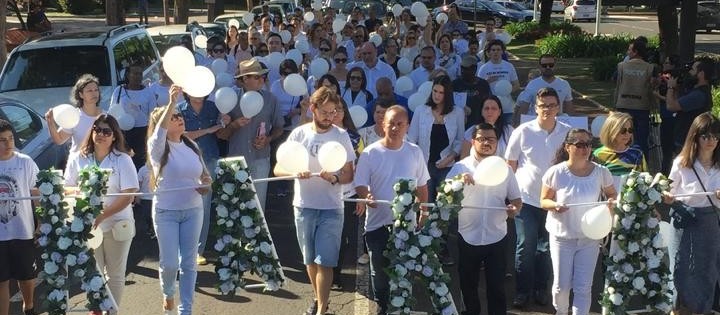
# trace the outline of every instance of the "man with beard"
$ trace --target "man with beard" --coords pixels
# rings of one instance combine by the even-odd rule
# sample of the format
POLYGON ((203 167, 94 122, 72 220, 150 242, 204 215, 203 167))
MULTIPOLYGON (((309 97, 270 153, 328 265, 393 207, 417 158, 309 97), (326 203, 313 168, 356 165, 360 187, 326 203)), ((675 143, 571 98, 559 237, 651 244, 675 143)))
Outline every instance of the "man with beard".
POLYGON ((678 78, 672 77, 668 80, 667 87, 666 102, 668 111, 676 112, 675 131, 675 148, 681 148, 684 142, 691 124, 698 115, 711 109, 713 103, 712 99, 710 81, 714 77, 715 71, 715 66, 712 60, 706 59, 701 59, 694 62, 689 72, 689 76, 685 85, 692 88, 682 96, 678 97, 678 78))
MULTIPOLYGON (((399 178, 412 178, 416 180, 417 188, 417 197, 420 202, 426 202, 428 198, 427 182, 429 175, 421 149, 417 145, 404 141, 409 127, 408 111, 403 106, 395 105, 387 109, 382 122, 384 134, 383 138, 365 148, 359 158, 354 183, 358 198, 384 200, 392 200, 394 196, 393 186, 399 178)), ((390 262, 383 255, 392 229, 393 219, 393 212, 390 205, 370 203, 357 203, 356 214, 361 215, 367 211, 364 236, 370 257, 371 281, 374 297, 378 305, 378 315, 385 315, 388 309, 389 287, 388 277, 384 270, 390 262)))
POLYGON ((462 60, 460 66, 460 77, 453 81, 453 90, 456 92, 462 92, 467 94, 466 107, 465 106, 467 116, 465 129, 480 121, 481 115, 481 107, 486 98, 491 94, 489 85, 487 81, 476 76, 478 59, 474 56, 470 55, 466 55, 462 60))
POLYGON ((322 315, 328 312, 328 300, 333 277, 333 268, 337 265, 341 241, 341 234, 343 225, 344 207, 342 199, 342 184, 352 183, 353 177, 353 164, 355 156, 351 141, 346 131, 333 125, 333 118, 338 114, 337 105, 342 103, 340 97, 332 90, 326 87, 321 87, 312 94, 309 107, 313 114, 313 121, 295 128, 286 140, 300 142, 309 152, 309 170, 298 174, 292 174, 282 168, 280 162, 275 166, 274 173, 278 176, 296 175, 293 203, 297 237, 314 295, 314 300, 305 314, 310 315, 322 315), (318 151, 323 144, 333 141, 338 142, 343 145, 347 154, 347 162, 338 172, 329 172, 322 169, 318 160, 318 151), (311 176, 311 173, 319 173, 319 176, 311 176))
POLYGON ((465 183, 463 205, 458 217, 458 238, 459 262, 458 266, 461 291, 466 310, 463 315, 479 315, 481 311, 480 300, 478 294, 479 278, 483 262, 485 268, 488 308, 487 314, 506 314, 505 284, 504 277, 506 265, 505 252, 507 240, 507 219, 516 215, 522 205, 521 194, 514 174, 509 169, 507 178, 499 185, 491 186, 479 185, 474 182, 473 175, 479 164, 487 157, 494 156, 497 148, 498 134, 491 124, 482 123, 477 125, 473 137, 471 155, 457 162, 446 176, 449 179, 461 174, 465 183), (506 207, 506 211, 483 208, 485 207, 506 207), (505 199, 510 200, 507 206, 505 199))
POLYGON ((535 96, 538 90, 549 87, 554 89, 558 94, 560 101, 559 113, 573 114, 574 110, 572 100, 572 90, 570 84, 565 80, 555 76, 556 59, 553 55, 545 54, 539 58, 539 68, 541 75, 529 82, 524 90, 517 98, 517 104, 514 110, 512 124, 516 127, 520 121, 521 115, 536 112, 531 108, 535 106, 535 96))

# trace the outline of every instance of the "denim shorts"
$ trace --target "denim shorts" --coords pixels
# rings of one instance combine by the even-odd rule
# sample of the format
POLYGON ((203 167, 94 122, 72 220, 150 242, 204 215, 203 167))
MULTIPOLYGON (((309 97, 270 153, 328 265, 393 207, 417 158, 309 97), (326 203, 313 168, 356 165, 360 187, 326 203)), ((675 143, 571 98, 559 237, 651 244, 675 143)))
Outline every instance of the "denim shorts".
POLYGON ((295 207, 294 212, 297 236, 300 249, 303 255, 304 265, 317 264, 326 267, 335 267, 338 262, 344 216, 343 209, 323 209, 301 208, 295 207))

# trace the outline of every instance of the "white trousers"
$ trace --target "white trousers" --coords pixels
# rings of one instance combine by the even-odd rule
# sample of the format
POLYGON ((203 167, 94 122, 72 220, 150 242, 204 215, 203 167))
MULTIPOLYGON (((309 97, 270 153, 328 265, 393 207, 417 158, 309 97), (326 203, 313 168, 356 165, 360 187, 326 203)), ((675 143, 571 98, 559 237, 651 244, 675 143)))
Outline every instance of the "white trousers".
POLYGON ((599 252, 599 241, 585 238, 579 239, 566 239, 550 235, 549 245, 553 271, 553 281, 552 288, 553 306, 555 307, 557 315, 565 315, 569 314, 569 305, 570 292, 572 289, 573 295, 572 314, 577 315, 585 315, 589 314, 591 302, 591 291, 594 273, 599 252))
POLYGON ((112 231, 103 232, 103 240, 101 246, 95 249, 95 257, 100 272, 104 272, 107 280, 107 286, 116 302, 119 308, 121 303, 126 277, 126 270, 129 252, 132 243, 132 239, 125 241, 117 241, 113 238, 112 231))

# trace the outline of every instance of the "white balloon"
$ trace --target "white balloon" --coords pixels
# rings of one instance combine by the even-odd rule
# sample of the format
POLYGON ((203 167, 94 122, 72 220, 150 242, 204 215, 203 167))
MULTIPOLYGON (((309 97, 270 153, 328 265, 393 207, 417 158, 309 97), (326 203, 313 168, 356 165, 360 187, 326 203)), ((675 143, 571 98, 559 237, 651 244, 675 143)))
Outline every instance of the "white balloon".
POLYGON ((240 29, 240 22, 236 19, 230 19, 228 22, 228 28, 234 26, 238 29, 240 29))
POLYGON ((405 75, 409 73, 413 70, 413 65, 412 61, 404 57, 403 57, 399 59, 397 64, 398 68, 399 71, 401 75, 405 75))
POLYGON ((261 110, 264 102, 261 94, 255 91, 248 91, 243 94, 240 101, 240 105, 242 112, 243 117, 251 118, 258 114, 261 110))
POLYGON ((367 122, 368 116, 367 112, 365 108, 359 105, 354 105, 356 106, 352 106, 348 109, 353 122, 353 123, 357 129, 363 126, 367 122))
POLYGON ((603 125, 604 125, 607 118, 607 115, 599 115, 601 116, 596 116, 593 120, 591 124, 591 132, 593 136, 599 138, 603 125))
POLYGON ((275 69, 279 68, 279 66, 285 58, 285 56, 280 52, 273 52, 264 58, 268 61, 268 62, 267 66, 271 68, 275 69))
POLYGON ((336 18, 333 22, 332 25, 333 34, 334 33, 340 33, 344 28, 346 24, 346 21, 341 19, 336 18))
POLYGON ((292 38, 292 34, 287 30, 281 30, 279 34, 281 37, 282 43, 285 44, 289 43, 290 39, 292 38))
POLYGON ((233 83, 234 80, 232 75, 226 72, 222 72, 224 73, 220 73, 215 76, 216 84, 217 87, 230 87, 234 84, 233 83))
POLYGON ((511 96, 498 96, 498 98, 501 102, 502 110, 503 113, 513 113, 514 109, 514 102, 511 96))
POLYGON ((279 146, 276 155, 277 162, 283 170, 293 174, 304 172, 309 170, 309 154, 307 148, 301 143, 294 141, 286 141, 279 146))
POLYGON ((659 224, 659 232, 663 241, 663 243, 662 241, 663 247, 667 247, 670 242, 672 241, 674 232, 674 229, 670 223, 663 221, 662 220, 659 224))
POLYGON ((297 49, 291 49, 286 53, 285 58, 285 59, 289 59, 293 60, 296 64, 298 66, 302 65, 303 58, 302 53, 297 49))
POLYGON ((187 75, 185 80, 183 81, 183 91, 189 95, 195 97, 204 97, 210 94, 215 87, 215 76, 211 70, 202 66, 195 66, 187 75))
POLYGON ((80 113, 79 109, 69 104, 61 104, 53 108, 53 116, 56 123, 62 128, 67 130, 75 128, 78 124, 80 119, 80 113))
POLYGON ((125 113, 124 109, 119 105, 114 105, 109 107, 108 114, 109 114, 115 118, 119 117, 120 116, 125 113))
POLYGON ((403 9, 402 5, 396 3, 392 8, 393 15, 396 17, 400 16, 403 10, 403 9))
POLYGON ((204 35, 200 34, 195 37, 195 46, 200 47, 198 48, 206 49, 207 47, 207 42, 208 38, 204 35))
POLYGON ((428 12, 427 8, 424 3, 420 2, 421 1, 417 1, 412 4, 411 8, 411 12, 413 16, 417 17, 421 16, 425 16, 425 18, 428 14, 428 12))
POLYGON ((322 169, 323 170, 329 172, 337 172, 346 164, 347 160, 347 152, 344 146, 338 142, 334 141, 330 141, 323 144, 319 149, 317 154, 319 163, 322 169))
POLYGON ((512 84, 507 80, 499 80, 494 84, 493 89, 493 94, 499 96, 507 96, 511 94, 512 92, 512 84))
POLYGON ((249 25, 253 23, 255 15, 253 14, 255 13, 248 12, 243 15, 242 19, 245 24, 249 26, 249 25))
POLYGON ((95 249, 99 248, 103 241, 103 230, 98 227, 93 229, 92 229, 90 234, 92 235, 92 238, 88 238, 87 242, 87 246, 92 249, 95 249))
POLYGON ((163 69, 174 83, 182 86, 183 81, 187 75, 195 66, 195 60, 191 51, 184 47, 180 46, 176 46, 168 49, 163 57, 163 69))
POLYGON ((432 92, 432 88, 433 84, 432 81, 426 81, 422 83, 418 89, 418 92, 422 95, 423 95, 426 100, 430 96, 432 92))
POLYGON ((375 47, 380 47, 378 46, 382 45, 382 40, 383 42, 382 36, 381 36, 375 32, 374 32, 369 35, 369 42, 373 43, 375 47))
POLYGON ((304 15, 304 20, 307 22, 311 22, 315 20, 315 16, 313 12, 306 12, 304 15))
POLYGON ((473 174, 473 178, 476 184, 487 186, 496 186, 504 182, 508 176, 509 172, 508 165, 503 158, 496 156, 491 156, 483 159, 478 165, 473 174))
POLYGON ((413 94, 408 98, 408 107, 411 111, 415 111, 417 107, 422 106, 426 103, 427 99, 428 98, 421 93, 417 92, 413 94))
POLYGON ((220 113, 225 114, 229 113, 237 104, 238 98, 237 94, 232 88, 228 87, 220 87, 215 93, 215 103, 217 108, 220 113))
POLYGON ((315 10, 321 10, 322 8, 322 1, 313 1, 311 5, 311 8, 315 10))
POLYGON ((407 76, 403 76, 399 78, 398 79, 395 84, 395 92, 398 94, 402 94, 405 92, 411 91, 413 88, 413 81, 407 76))
POLYGON ((606 205, 600 205, 595 207, 594 207, 583 214, 581 221, 581 230, 585 236, 591 239, 598 240, 603 238, 609 234, 612 228, 612 216, 606 205))
POLYGON ((442 12, 436 16, 436 19, 437 23, 442 24, 443 24, 448 21, 448 16, 446 13, 442 12))
POLYGON ((325 59, 321 58, 316 58, 318 59, 313 60, 310 65, 310 75, 314 76, 314 77, 318 78, 325 74, 329 71, 329 65, 327 61, 325 59))
POLYGON ((219 73, 227 72, 228 66, 228 62, 224 59, 215 59, 211 64, 211 68, 213 73, 216 75, 221 74, 219 73))
POLYGON ((299 50, 302 54, 304 54, 308 53, 310 48, 309 43, 306 39, 300 39, 295 41, 295 48, 299 50))
POLYGON ((134 127, 135 121, 134 117, 129 114, 125 112, 124 112, 119 116, 115 118, 118 122, 120 129, 124 130, 126 131, 131 129, 134 127))
POLYGON ((427 16, 418 16, 420 17, 416 17, 416 20, 417 24, 423 27, 425 27, 426 26, 428 22, 427 20, 427 16))
POLYGON ((283 84, 283 88, 289 95, 297 97, 302 96, 308 94, 306 82, 302 76, 296 73, 294 73, 289 75, 284 79, 283 84))

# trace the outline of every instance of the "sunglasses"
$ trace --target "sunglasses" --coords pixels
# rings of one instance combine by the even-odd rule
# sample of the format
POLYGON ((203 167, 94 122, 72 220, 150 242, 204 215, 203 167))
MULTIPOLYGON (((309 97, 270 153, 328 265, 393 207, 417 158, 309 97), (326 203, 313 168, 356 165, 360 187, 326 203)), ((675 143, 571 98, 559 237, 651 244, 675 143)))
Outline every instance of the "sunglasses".
POLYGON ((215 53, 224 53, 225 51, 226 50, 221 48, 219 49, 212 49, 212 52, 215 53))
POLYGON ((541 64, 539 65, 543 68, 554 68, 555 64, 553 63, 548 63, 546 64, 541 64))
POLYGON ((453 37, 459 37, 462 35, 458 33, 455 34, 452 34, 453 37))
POLYGON ((570 145, 574 146, 579 149, 586 149, 590 147, 592 145, 588 142, 577 141, 579 142, 571 143, 567 143, 570 145))
POLYGON ((554 104, 540 104, 535 107, 545 110, 547 110, 552 109, 557 107, 560 105, 554 104))
POLYGON ((491 144, 497 142, 497 138, 495 137, 485 137, 479 136, 481 137, 476 137, 475 140, 481 143, 484 142, 490 143, 491 144))
POLYGON ((172 114, 170 118, 172 122, 173 121, 177 121, 183 119, 183 117, 181 113, 175 113, 173 114, 172 114))
POLYGON ((328 52, 332 49, 328 48, 320 48, 319 50, 323 52, 328 52))
POLYGON ((258 54, 267 54, 270 52, 267 50, 260 50, 259 49, 258 54))
POLYGON ((703 134, 699 136, 700 139, 706 141, 712 140, 713 141, 717 141, 720 139, 720 135, 716 134, 703 134))
POLYGON ((354 35, 356 36, 352 36, 357 39, 361 39, 365 36, 361 35, 354 35))
POLYGON ((98 126, 94 126, 96 127, 93 127, 93 131, 97 134, 107 137, 111 136, 113 134, 113 130, 110 128, 103 128, 98 126))
POLYGON ((362 81, 362 77, 358 76, 351 76, 349 77, 351 81, 362 81))
POLYGON ((407 40, 414 40, 417 38, 415 37, 407 37, 407 40))
POLYGON ((634 133, 634 129, 632 128, 623 128, 621 129, 620 130, 620 134, 632 134, 634 133))
POLYGON ((335 63, 346 63, 348 59, 346 58, 336 58, 334 59, 335 63))

